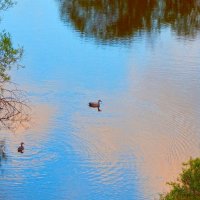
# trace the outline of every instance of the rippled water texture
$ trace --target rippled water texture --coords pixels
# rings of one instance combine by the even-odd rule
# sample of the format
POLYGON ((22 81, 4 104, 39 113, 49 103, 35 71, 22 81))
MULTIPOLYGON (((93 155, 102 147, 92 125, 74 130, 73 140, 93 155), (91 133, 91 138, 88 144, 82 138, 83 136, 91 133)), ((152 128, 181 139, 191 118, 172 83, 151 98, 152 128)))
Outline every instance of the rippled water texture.
POLYGON ((165 183, 176 178, 181 169, 181 163, 200 154, 200 105, 200 40, 199 1, 143 1, 113 0, 99 1, 65 0, 54 0, 32 1, 20 0, 17 5, 2 14, 1 28, 9 31, 15 44, 23 45, 25 52, 22 63, 27 67, 12 72, 13 81, 19 84, 19 87, 27 91, 32 109, 32 121, 25 128, 19 127, 15 133, 2 130, 0 136, 0 143, 5 143, 6 149, 6 158, 2 158, 0 162, 0 199, 16 200, 20 199, 27 200, 34 199, 89 200, 116 199, 123 200, 155 199, 159 193, 168 189, 165 183), (102 113, 88 107, 88 101, 96 101, 102 99, 102 113), (25 144, 25 151, 23 155, 16 152, 17 148, 22 140, 25 144))

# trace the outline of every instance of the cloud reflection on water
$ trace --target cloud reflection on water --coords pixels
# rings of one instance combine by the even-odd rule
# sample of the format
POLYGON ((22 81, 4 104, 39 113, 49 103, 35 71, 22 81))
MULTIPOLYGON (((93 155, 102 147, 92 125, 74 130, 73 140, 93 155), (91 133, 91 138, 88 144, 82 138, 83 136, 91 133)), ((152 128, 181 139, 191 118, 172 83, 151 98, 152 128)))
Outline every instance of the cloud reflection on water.
POLYGON ((153 54, 146 58, 142 65, 137 63, 140 58, 135 58, 131 61, 128 76, 128 87, 118 93, 112 94, 103 94, 104 98, 103 112, 95 115, 76 113, 73 118, 74 125, 77 129, 76 136, 80 138, 81 143, 74 144, 76 149, 80 149, 80 153, 91 161, 91 166, 95 165, 99 170, 99 176, 95 179, 104 182, 108 181, 110 184, 115 184, 116 180, 122 181, 125 185, 127 180, 123 180, 123 176, 118 172, 121 170, 130 170, 132 175, 137 171, 141 176, 131 178, 143 182, 144 190, 149 194, 161 192, 167 190, 166 182, 175 179, 181 170, 181 164, 190 158, 190 156, 198 156, 200 148, 199 121, 200 117, 199 113, 199 79, 197 75, 199 71, 198 50, 198 45, 193 41, 193 51, 190 52, 181 50, 182 46, 164 42, 162 50, 155 48, 153 54), (166 53, 166 49, 172 49, 172 51, 166 53), (100 167, 107 163, 107 168, 100 167), (146 67, 145 71, 140 69, 146 67), (187 57, 183 57, 186 52, 187 57), (191 57, 195 59, 187 59, 191 57))

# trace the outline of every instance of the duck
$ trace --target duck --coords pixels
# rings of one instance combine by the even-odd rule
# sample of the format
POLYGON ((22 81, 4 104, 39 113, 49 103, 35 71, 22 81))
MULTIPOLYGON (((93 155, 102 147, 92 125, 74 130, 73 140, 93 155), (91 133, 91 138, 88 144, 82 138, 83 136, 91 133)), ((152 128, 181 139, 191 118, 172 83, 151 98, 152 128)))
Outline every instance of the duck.
POLYGON ((89 102, 89 107, 98 108, 99 110, 100 107, 100 103, 103 101, 99 100, 97 101, 99 102, 89 102))
POLYGON ((18 148, 18 152, 23 153, 24 149, 24 145, 23 147, 24 143, 22 141, 21 144, 18 148))

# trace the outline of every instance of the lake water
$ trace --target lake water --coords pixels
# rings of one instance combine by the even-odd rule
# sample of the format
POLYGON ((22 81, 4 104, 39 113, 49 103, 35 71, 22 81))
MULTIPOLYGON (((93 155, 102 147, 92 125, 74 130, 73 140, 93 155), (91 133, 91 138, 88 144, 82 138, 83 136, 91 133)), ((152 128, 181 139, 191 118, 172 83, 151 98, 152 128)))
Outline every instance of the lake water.
POLYGON ((157 198, 159 193, 168 190, 165 182, 175 180, 181 169, 181 163, 189 159, 200 155, 200 54, 200 2, 196 0, 169 1, 123 0, 89 1, 75 0, 52 0, 34 1, 20 0, 17 4, 2 14, 1 28, 11 33, 14 44, 23 46, 25 51, 22 62, 26 68, 12 71, 12 80, 17 83, 19 88, 27 91, 32 109, 32 120, 26 129, 20 128, 15 132, 1 130, 0 141, 5 142, 7 159, 1 159, 0 174, 0 200, 35 200, 55 200, 140 200, 157 198), (102 99, 102 113, 88 107, 88 101, 96 101, 102 99), (17 148, 22 141, 26 144, 24 154, 18 154, 17 148))

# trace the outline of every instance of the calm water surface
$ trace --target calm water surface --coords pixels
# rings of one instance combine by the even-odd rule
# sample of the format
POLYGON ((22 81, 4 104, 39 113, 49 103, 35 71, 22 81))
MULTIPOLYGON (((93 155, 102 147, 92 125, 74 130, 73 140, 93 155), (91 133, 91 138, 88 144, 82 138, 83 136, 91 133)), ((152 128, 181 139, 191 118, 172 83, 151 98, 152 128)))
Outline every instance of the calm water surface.
POLYGON ((157 197, 159 193, 167 190, 165 182, 175 179, 181 168, 181 163, 193 156, 200 156, 200 105, 200 33, 200 5, 199 1, 158 1, 154 0, 148 1, 139 0, 131 1, 100 1, 62 0, 54 0, 32 1, 20 0, 17 5, 5 12, 2 17, 1 28, 9 31, 15 44, 23 45, 25 51, 23 62, 25 68, 12 72, 13 81, 28 92, 32 107, 32 123, 25 129, 20 128, 14 133, 2 129, 0 138, 6 145, 7 159, 1 160, 0 173, 0 199, 5 200, 55 199, 68 200, 109 200, 113 199, 126 200, 153 199, 157 197), (87 105, 90 100, 103 100, 102 112, 93 109, 89 109, 87 105), (19 154, 16 150, 22 140, 25 144, 25 154, 19 154))

